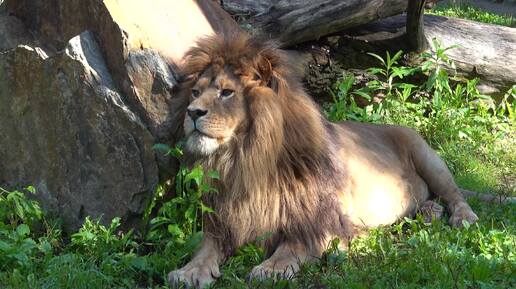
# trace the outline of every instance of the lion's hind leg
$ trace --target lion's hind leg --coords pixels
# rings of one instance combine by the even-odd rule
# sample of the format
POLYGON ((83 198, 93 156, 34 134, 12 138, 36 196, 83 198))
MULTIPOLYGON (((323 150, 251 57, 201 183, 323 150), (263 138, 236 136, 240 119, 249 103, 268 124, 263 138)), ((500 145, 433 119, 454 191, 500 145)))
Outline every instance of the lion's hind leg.
POLYGON ((280 244, 272 256, 253 268, 249 276, 249 279, 257 279, 259 280, 267 278, 280 278, 289 279, 293 278, 300 268, 303 263, 315 260, 321 256, 323 250, 322 248, 308 249, 304 244, 285 242, 280 244))
POLYGON ((466 201, 464 197, 455 183, 452 175, 445 163, 436 153, 424 140, 424 139, 414 132, 410 137, 412 145, 412 158, 417 172, 427 184, 431 193, 440 198, 444 201, 450 215, 449 224, 454 227, 461 227, 464 220, 471 224, 476 222, 478 218, 466 201))

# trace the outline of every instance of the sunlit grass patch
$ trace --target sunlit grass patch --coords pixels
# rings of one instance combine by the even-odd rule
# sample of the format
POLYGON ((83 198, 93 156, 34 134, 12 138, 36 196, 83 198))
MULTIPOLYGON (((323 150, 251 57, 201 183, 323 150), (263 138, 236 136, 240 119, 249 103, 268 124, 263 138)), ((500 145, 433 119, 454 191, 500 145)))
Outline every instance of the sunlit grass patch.
POLYGON ((511 27, 516 27, 516 19, 509 15, 500 15, 482 10, 470 4, 464 3, 457 4, 440 4, 435 6, 431 9, 425 12, 436 15, 466 19, 486 23, 500 25, 511 27))

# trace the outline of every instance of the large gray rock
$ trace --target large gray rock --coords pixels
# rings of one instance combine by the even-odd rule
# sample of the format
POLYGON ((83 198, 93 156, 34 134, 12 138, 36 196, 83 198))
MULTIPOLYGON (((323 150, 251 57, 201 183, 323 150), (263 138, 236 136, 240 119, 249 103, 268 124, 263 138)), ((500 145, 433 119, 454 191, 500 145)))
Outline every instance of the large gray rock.
POLYGON ((6 15, 0 15, 0 51, 12 49, 21 44, 28 45, 33 45, 33 40, 29 33, 26 29, 24 25, 20 20, 15 17, 6 15))
MULTIPOLYGON (((183 132, 182 126, 182 122, 187 104, 188 97, 180 94, 177 90, 177 68, 171 66, 160 54, 153 50, 149 49, 129 52, 127 60, 124 65, 125 69, 123 85, 122 90, 127 92, 127 98, 134 110, 140 115, 150 132, 154 137, 156 143, 164 143, 172 145, 177 142, 183 132)), ((160 178, 163 180, 175 175, 179 166, 177 160, 158 151, 157 156, 158 165, 160 169, 160 178)))
MULTIPOLYGON (((179 11, 177 5, 178 1, 157 0, 151 5, 135 0, 119 1, 107 0, 5 0, 3 7, 11 14, 22 20, 25 25, 37 38, 39 46, 43 46, 48 51, 58 51, 64 48, 70 38, 86 30, 92 30, 105 57, 105 62, 115 84, 123 94, 125 102, 140 119, 153 136, 155 143, 174 144, 182 134, 182 120, 186 107, 187 98, 173 91, 177 84, 176 69, 170 66, 170 60, 178 61, 177 57, 181 51, 193 45, 194 37, 213 32, 210 19, 203 19, 203 13, 210 15, 217 15, 216 5, 210 1, 201 1, 202 11, 198 8, 195 0, 184 0, 179 11), (192 23, 183 23, 175 17, 179 13, 191 15, 192 23)), ((157 159, 160 170, 160 179, 167 179, 175 174, 178 164, 176 160, 159 153, 157 159)), ((224 22, 216 18, 214 23, 224 22)), ((231 23, 218 28, 222 30, 231 23)))
POLYGON ((122 94, 117 90, 105 64, 102 54, 91 32, 85 32, 70 40, 64 51, 49 57, 39 48, 21 45, 14 49, 0 53, 0 174, 0 184, 15 186, 34 185, 39 192, 37 196, 44 206, 57 212, 63 218, 66 229, 76 229, 86 216, 101 217, 108 222, 115 216, 122 216, 125 222, 132 222, 131 218, 142 213, 153 190, 158 181, 157 167, 152 149, 154 139, 139 118, 124 103, 122 94))
MULTIPOLYGON (((172 91, 177 84, 176 74, 169 65, 170 61, 157 52, 149 48, 152 44, 149 39, 148 32, 134 27, 142 26, 148 29, 164 29, 160 27, 154 27, 145 22, 149 15, 142 15, 139 23, 134 11, 134 1, 125 6, 117 1, 85 0, 6 0, 4 4, 6 10, 11 14, 22 20, 28 30, 34 33, 38 41, 38 45, 43 47, 48 51, 58 51, 63 49, 71 38, 86 30, 93 31, 99 43, 100 48, 105 56, 105 62, 116 86, 123 92, 127 103, 140 118, 158 142, 170 141, 170 132, 178 130, 175 117, 183 104, 185 98, 177 97, 172 91), (133 17, 134 22, 128 22, 128 17, 133 17)), ((160 17, 156 11, 155 17, 160 17)), ((164 34, 162 38, 169 37, 164 34)))
POLYGON ((200 36, 228 29, 239 29, 236 24, 214 1, 178 0, 156 0, 150 5, 138 0, 0 0, 0 186, 11 188, 34 185, 39 189, 37 196, 45 208, 53 210, 63 219, 66 231, 76 229, 86 216, 99 217, 107 224, 114 216, 123 217, 123 224, 127 227, 138 221, 160 178, 164 181, 177 172, 177 162, 152 150, 154 143, 174 144, 182 135, 182 123, 188 97, 177 90, 177 68, 171 65, 170 60, 179 61, 184 53, 200 36))

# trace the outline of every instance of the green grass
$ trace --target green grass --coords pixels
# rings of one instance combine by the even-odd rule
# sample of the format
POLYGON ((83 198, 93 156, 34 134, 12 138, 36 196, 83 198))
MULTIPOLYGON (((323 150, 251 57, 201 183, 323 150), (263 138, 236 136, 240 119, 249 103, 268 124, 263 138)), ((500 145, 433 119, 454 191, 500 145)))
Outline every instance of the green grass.
MULTIPOLYGON (((346 252, 329 252, 316 264, 304 266, 294 282, 270 282, 255 283, 248 287, 241 281, 234 278, 224 278, 216 288, 253 288, 258 285, 262 288, 514 288, 516 280, 515 229, 515 206, 504 207, 474 203, 473 207, 483 218, 480 223, 463 230, 451 229, 444 221, 436 221, 430 225, 425 225, 419 220, 405 220, 393 226, 372 230, 369 236, 354 241, 350 250, 346 252)), ((233 274, 235 267, 227 267, 222 271, 226 274, 233 274)), ((241 274, 246 274, 243 269, 241 274)))
POLYGON ((465 19, 486 23, 506 26, 511 27, 516 27, 516 20, 514 17, 507 15, 500 15, 485 11, 478 8, 469 4, 463 3, 458 4, 440 4, 427 11, 427 13, 443 16, 460 18, 465 19))
MULTIPOLYGON (((36 193, 32 187, 22 191, 0 191, 0 288, 166 288, 166 273, 186 263, 200 241, 203 215, 212 211, 201 203, 201 195, 215 191, 202 180, 219 176, 214 172, 205 172, 199 167, 190 170, 182 166, 176 178, 176 197, 163 203, 163 193, 168 189, 165 185, 159 188, 145 216, 148 227, 142 232, 118 232, 119 220, 115 219, 109 227, 88 218, 80 230, 72 234, 62 233, 56 220, 48 219, 36 203, 27 199, 26 194, 36 193)), ((223 275, 212 288, 489 288, 516 288, 516 204, 500 205, 470 200, 480 219, 478 223, 459 230, 448 226, 445 218, 426 225, 419 219, 405 219, 394 225, 372 230, 368 236, 355 239, 347 252, 340 252, 331 248, 317 263, 304 265, 294 281, 272 280, 249 283, 246 278, 252 267, 264 260, 264 251, 251 244, 244 247, 222 267, 223 275)), ((498 104, 487 96, 481 95, 475 87, 476 80, 461 81, 442 68, 451 64, 446 55, 447 49, 434 42, 436 54, 427 54, 421 67, 402 67, 398 62, 403 53, 382 57, 374 55, 380 65, 368 71, 378 78, 362 87, 354 87, 355 78, 346 74, 333 87, 333 101, 325 106, 326 117, 335 121, 347 119, 379 123, 395 123, 409 126, 419 131, 446 161, 455 175, 459 186, 478 191, 515 195, 516 135, 514 128, 516 86, 498 104), (357 105, 357 97, 370 99, 379 95, 384 95, 384 101, 361 107, 357 105), (422 82, 408 83, 406 79, 418 75, 422 82)), ((180 150, 157 145, 156 148, 180 156, 180 150)))

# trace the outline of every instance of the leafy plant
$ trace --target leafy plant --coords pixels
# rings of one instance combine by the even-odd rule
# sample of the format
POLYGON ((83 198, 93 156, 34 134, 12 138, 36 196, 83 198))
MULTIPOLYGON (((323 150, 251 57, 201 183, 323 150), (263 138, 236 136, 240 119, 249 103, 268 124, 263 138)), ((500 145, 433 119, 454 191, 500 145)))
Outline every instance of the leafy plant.
MULTIPOLYGON (((183 260, 193 252, 201 240, 204 215, 210 213, 214 213, 214 211, 203 203, 203 195, 218 192, 210 183, 219 179, 218 173, 213 171, 205 173, 201 166, 197 165, 190 169, 185 164, 181 164, 178 172, 173 183, 175 183, 175 196, 161 205, 155 217, 151 219, 149 223, 150 227, 146 237, 147 242, 165 242, 167 247, 172 248, 178 260, 183 260)), ((162 144, 155 147, 179 159, 183 156, 180 146, 176 146, 172 148, 162 144)), ((163 199, 164 193, 157 197, 163 199)), ((167 188, 162 188, 163 192, 167 188)))
POLYGON ((458 45, 455 45, 444 48, 442 47, 440 42, 434 38, 432 40, 432 47, 431 52, 425 52, 421 54, 421 57, 426 59, 421 66, 421 70, 424 72, 429 72, 429 76, 425 84, 427 92, 433 89, 439 93, 447 92, 450 93, 451 89, 449 82, 449 77, 446 68, 453 70, 455 72, 456 67, 452 60, 448 56, 446 53, 449 50, 458 47, 458 45))
MULTIPOLYGON (((10 192, 0 187, 0 270, 4 270, 8 268, 15 268, 29 266, 31 259, 37 252, 48 253, 52 250, 50 243, 45 238, 35 239, 31 231, 31 226, 35 227, 37 222, 42 220, 43 213, 37 202, 27 198, 24 192, 16 190, 10 192)), ((24 190, 28 193, 34 194, 36 190, 32 187, 28 187, 24 190)))
POLYGON ((32 200, 27 199, 25 193, 35 194, 35 187, 30 186, 25 189, 25 192, 15 190, 10 192, 0 187, 0 224, 14 226, 20 223, 25 223, 32 224, 41 220, 43 213, 37 202, 32 200))
POLYGON ((362 108, 358 106, 354 98, 350 94, 360 95, 367 100, 371 100, 371 97, 366 93, 364 91, 358 90, 353 91, 352 88, 355 78, 352 74, 343 74, 342 79, 339 79, 335 85, 335 89, 337 92, 330 91, 333 99, 333 103, 326 112, 327 118, 331 121, 336 121, 344 119, 358 119, 363 118, 365 114, 362 108))
POLYGON ((409 67, 402 66, 398 66, 398 61, 403 55, 403 51, 398 51, 392 58, 387 50, 385 59, 378 55, 373 53, 366 53, 369 55, 377 59, 382 65, 382 67, 369 68, 367 71, 375 75, 379 75, 383 76, 383 81, 373 81, 369 82, 367 86, 372 89, 379 90, 386 90, 387 94, 390 94, 392 90, 396 85, 394 81, 396 78, 401 80, 405 77, 413 74, 417 69, 409 67))
POLYGON ((90 256, 94 256, 100 258, 112 252, 122 252, 132 247, 137 247, 131 238, 133 230, 131 230, 127 233, 123 233, 118 231, 120 224, 120 218, 114 218, 108 228, 102 225, 99 220, 93 221, 90 217, 86 217, 84 223, 77 233, 71 235, 71 245, 75 250, 90 256))

